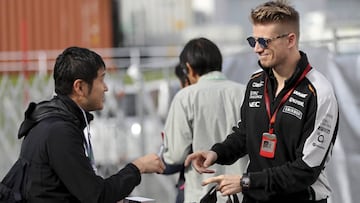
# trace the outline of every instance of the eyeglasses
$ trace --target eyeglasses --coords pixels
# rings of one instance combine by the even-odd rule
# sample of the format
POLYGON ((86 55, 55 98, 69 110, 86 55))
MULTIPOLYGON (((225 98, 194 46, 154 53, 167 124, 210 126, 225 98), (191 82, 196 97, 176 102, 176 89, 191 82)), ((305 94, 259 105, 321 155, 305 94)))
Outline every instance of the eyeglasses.
POLYGON ((187 67, 184 63, 180 63, 180 67, 182 72, 182 76, 181 80, 182 82, 182 86, 186 87, 185 86, 185 85, 191 85, 190 78, 189 80, 187 67), (186 83, 187 81, 187 84, 186 83))
POLYGON ((273 38, 262 38, 264 37, 255 38, 251 36, 247 38, 248 44, 249 42, 250 47, 254 48, 256 44, 257 41, 260 44, 261 48, 265 49, 269 46, 268 45, 271 41, 285 37, 289 35, 289 33, 285 33, 287 34, 283 34, 273 38))

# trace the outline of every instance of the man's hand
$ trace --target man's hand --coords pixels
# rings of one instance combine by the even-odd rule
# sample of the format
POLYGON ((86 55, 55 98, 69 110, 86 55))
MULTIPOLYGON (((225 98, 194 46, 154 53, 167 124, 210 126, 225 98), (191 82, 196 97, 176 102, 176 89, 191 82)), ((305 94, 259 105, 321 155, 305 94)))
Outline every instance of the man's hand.
POLYGON ((235 194, 241 192, 242 192, 242 187, 241 189, 240 182, 241 176, 237 175, 219 175, 221 176, 212 177, 207 179, 202 182, 203 187, 204 186, 211 183, 217 183, 218 185, 217 190, 220 191, 223 196, 235 194))
POLYGON ((155 154, 149 154, 139 158, 132 162, 140 171, 140 173, 155 173, 153 172, 159 173, 163 173, 165 166, 163 162, 159 156, 155 154))
POLYGON ((213 173, 216 171, 208 169, 207 168, 209 167, 215 162, 217 158, 217 154, 213 151, 197 151, 199 152, 195 152, 187 156, 187 157, 184 164, 185 164, 185 168, 186 167, 190 165, 191 162, 192 164, 192 165, 198 173, 202 174, 203 173, 213 173))

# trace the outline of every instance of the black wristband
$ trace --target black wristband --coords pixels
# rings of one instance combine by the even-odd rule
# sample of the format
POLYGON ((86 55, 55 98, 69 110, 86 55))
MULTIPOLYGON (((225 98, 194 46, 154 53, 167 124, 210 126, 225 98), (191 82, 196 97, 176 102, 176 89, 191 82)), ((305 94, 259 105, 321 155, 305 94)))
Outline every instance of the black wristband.
POLYGON ((242 191, 248 191, 250 187, 250 178, 248 174, 243 174, 243 175, 240 180, 240 186, 242 187, 242 191))

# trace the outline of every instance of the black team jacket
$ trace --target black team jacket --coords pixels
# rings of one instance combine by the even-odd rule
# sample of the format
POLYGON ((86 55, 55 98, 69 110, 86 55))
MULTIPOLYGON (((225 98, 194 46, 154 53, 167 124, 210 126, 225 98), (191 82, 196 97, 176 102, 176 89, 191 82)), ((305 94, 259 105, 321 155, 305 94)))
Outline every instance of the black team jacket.
POLYGON ((324 169, 331 155, 331 151, 336 138, 338 123, 338 105, 331 85, 325 77, 312 67, 306 76, 296 87, 285 103, 281 105, 277 113, 274 129, 277 139, 275 154, 274 158, 265 158, 259 154, 263 133, 269 132, 269 120, 266 110, 264 90, 266 80, 268 80, 268 88, 271 113, 273 113, 283 97, 294 85, 309 63, 305 54, 300 52, 301 58, 292 77, 287 80, 283 89, 276 98, 275 95, 277 83, 270 68, 264 68, 253 75, 248 84, 244 101, 241 111, 242 121, 233 129, 233 133, 229 135, 224 142, 216 144, 211 149, 218 154, 217 164, 230 164, 247 153, 250 159, 247 174, 250 178, 250 186, 247 191, 243 191, 244 197, 244 202, 304 202, 304 200, 317 200, 326 199, 330 194, 330 188, 324 169))

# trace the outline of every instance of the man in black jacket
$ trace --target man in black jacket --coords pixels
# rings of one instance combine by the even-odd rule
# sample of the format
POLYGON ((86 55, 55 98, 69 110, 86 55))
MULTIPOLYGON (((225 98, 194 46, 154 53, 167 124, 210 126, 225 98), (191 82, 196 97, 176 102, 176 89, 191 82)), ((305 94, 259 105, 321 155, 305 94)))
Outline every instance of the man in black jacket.
POLYGON ((56 95, 49 101, 44 101, 37 104, 31 103, 25 113, 25 118, 20 127, 18 136, 23 139, 20 156, 30 162, 30 166, 27 187, 27 202, 41 203, 76 202, 96 203, 100 202, 113 203, 125 198, 141 182, 141 173, 161 173, 164 169, 164 165, 160 158, 155 154, 146 155, 128 164, 117 173, 110 177, 105 179, 97 175, 92 153, 90 138, 88 133, 84 133, 85 127, 89 133, 89 123, 94 117, 88 112, 103 109, 104 94, 108 89, 104 80, 106 68, 101 56, 92 51, 84 48, 70 47, 57 57, 54 69, 55 91, 56 95))
POLYGON ((325 167, 330 158, 332 149, 336 138, 338 123, 338 104, 333 90, 327 78, 310 66, 306 54, 298 50, 299 30, 299 13, 284 1, 269 1, 253 9, 251 13, 251 18, 253 26, 253 36, 247 38, 248 42, 258 56, 261 70, 253 74, 248 84, 244 102, 241 109, 241 121, 238 126, 233 128, 233 132, 221 143, 213 145, 210 151, 195 152, 187 157, 185 165, 192 164, 199 173, 213 172, 208 167, 215 163, 222 164, 230 164, 247 153, 250 160, 246 174, 230 175, 222 175, 204 180, 203 184, 218 183, 218 190, 224 195, 243 192, 243 202, 249 203, 308 202, 318 202, 325 203, 330 195, 330 187, 326 176, 325 167))

